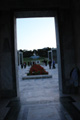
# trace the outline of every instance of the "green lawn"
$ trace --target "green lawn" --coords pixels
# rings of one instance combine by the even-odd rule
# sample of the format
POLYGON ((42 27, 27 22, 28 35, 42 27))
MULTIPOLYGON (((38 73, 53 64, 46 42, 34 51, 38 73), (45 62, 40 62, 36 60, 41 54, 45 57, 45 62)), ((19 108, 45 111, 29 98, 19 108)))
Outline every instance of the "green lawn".
POLYGON ((28 57, 29 58, 23 58, 23 62, 27 62, 25 63, 28 64, 28 62, 34 61, 35 63, 36 60, 40 60, 41 65, 42 63, 42 62, 44 59, 48 61, 48 58, 41 57, 37 59, 33 59, 28 57))

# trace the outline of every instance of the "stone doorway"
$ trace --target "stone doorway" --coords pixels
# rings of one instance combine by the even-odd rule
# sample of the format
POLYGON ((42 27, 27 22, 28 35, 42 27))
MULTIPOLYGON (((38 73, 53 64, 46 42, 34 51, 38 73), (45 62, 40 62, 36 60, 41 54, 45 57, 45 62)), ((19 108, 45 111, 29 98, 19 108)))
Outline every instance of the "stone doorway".
MULTIPOLYGON (((24 19, 26 17, 40 17, 38 16, 43 17, 44 16, 45 17, 49 17, 47 16, 51 17, 55 17, 56 33, 57 43, 57 50, 58 56, 57 54, 58 64, 58 68, 60 69, 56 69, 59 71, 59 90, 62 91, 62 81, 61 76, 62 78, 61 74, 61 70, 60 57, 60 50, 59 41, 58 30, 57 23, 58 25, 57 21, 57 17, 55 12, 51 11, 43 11, 45 12, 39 11, 40 12, 36 11, 33 11, 35 12, 28 11, 30 12, 16 12, 15 15, 14 23, 15 21, 14 28, 15 30, 16 28, 16 18, 22 18, 24 15, 24 19)), ((15 31, 15 38, 16 38, 16 29, 15 31)), ((19 87, 17 87, 18 91, 19 94, 19 87)), ((18 74, 16 71, 16 76, 18 74)), ((15 43, 16 43, 16 39, 15 39, 15 43)), ((15 48, 16 49, 17 49, 16 45, 15 48)), ((16 59, 17 57, 15 53, 16 59)))

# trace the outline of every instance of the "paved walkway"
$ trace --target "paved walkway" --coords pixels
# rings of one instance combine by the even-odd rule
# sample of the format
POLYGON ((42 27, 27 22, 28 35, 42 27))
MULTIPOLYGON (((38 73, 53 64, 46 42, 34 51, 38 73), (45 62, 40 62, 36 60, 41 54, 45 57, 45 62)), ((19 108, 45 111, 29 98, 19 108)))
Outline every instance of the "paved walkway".
POLYGON ((49 66, 44 66, 45 70, 49 72, 49 74, 52 74, 52 78, 38 79, 26 80, 22 80, 22 77, 27 73, 28 73, 30 68, 28 67, 25 69, 21 69, 19 66, 19 86, 20 94, 21 104, 21 108, 19 113, 18 118, 17 120, 72 120, 71 118, 60 102, 59 97, 60 99, 59 94, 59 90, 58 73, 58 66, 56 63, 56 69, 49 69, 49 66))
POLYGON ((49 101, 58 101, 59 99, 59 91, 58 76, 58 66, 56 63, 56 69, 49 69, 49 66, 44 66, 45 70, 49 72, 50 75, 52 75, 52 78, 35 79, 29 80, 31 79, 27 80, 22 80, 22 78, 25 74, 29 72, 30 67, 26 67, 26 69, 23 68, 22 70, 19 66, 19 84, 20 96, 22 103, 25 102, 34 102, 49 101))
POLYGON ((58 67, 56 63, 56 69, 54 69, 50 70, 48 66, 46 67, 45 65, 44 68, 50 73, 48 74, 52 74, 52 78, 41 79, 23 80, 22 79, 22 78, 25 74, 29 72, 30 67, 28 67, 25 69, 21 69, 19 65, 19 84, 20 100, 16 98, 10 99, 5 99, 0 101, 0 120, 77 120, 75 119, 80 120, 80 111, 79 111, 73 106, 79 106, 79 103, 80 99, 76 97, 80 97, 78 96, 74 96, 72 97, 78 100, 71 99, 73 98, 71 97, 66 95, 62 97, 59 96, 59 91, 58 74, 58 67))

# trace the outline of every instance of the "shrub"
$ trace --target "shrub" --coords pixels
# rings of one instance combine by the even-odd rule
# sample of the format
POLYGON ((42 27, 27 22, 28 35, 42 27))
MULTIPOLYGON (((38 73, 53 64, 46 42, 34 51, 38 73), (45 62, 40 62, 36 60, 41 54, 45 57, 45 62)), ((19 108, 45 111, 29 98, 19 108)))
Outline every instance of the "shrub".
POLYGON ((29 73, 26 75, 41 75, 48 74, 47 70, 46 72, 45 70, 42 66, 35 64, 30 68, 30 69, 29 73))

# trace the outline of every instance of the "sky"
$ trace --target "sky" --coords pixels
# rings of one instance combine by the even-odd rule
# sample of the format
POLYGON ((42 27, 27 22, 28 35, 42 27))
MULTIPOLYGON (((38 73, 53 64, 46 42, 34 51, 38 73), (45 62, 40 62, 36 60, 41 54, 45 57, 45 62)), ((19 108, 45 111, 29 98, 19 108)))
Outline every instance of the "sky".
POLYGON ((26 50, 41 49, 47 47, 56 48, 56 37, 55 28, 55 24, 54 17, 40 17, 42 18, 38 17, 40 18, 22 18, 16 19, 17 25, 17 49, 20 50, 18 49, 26 50))

